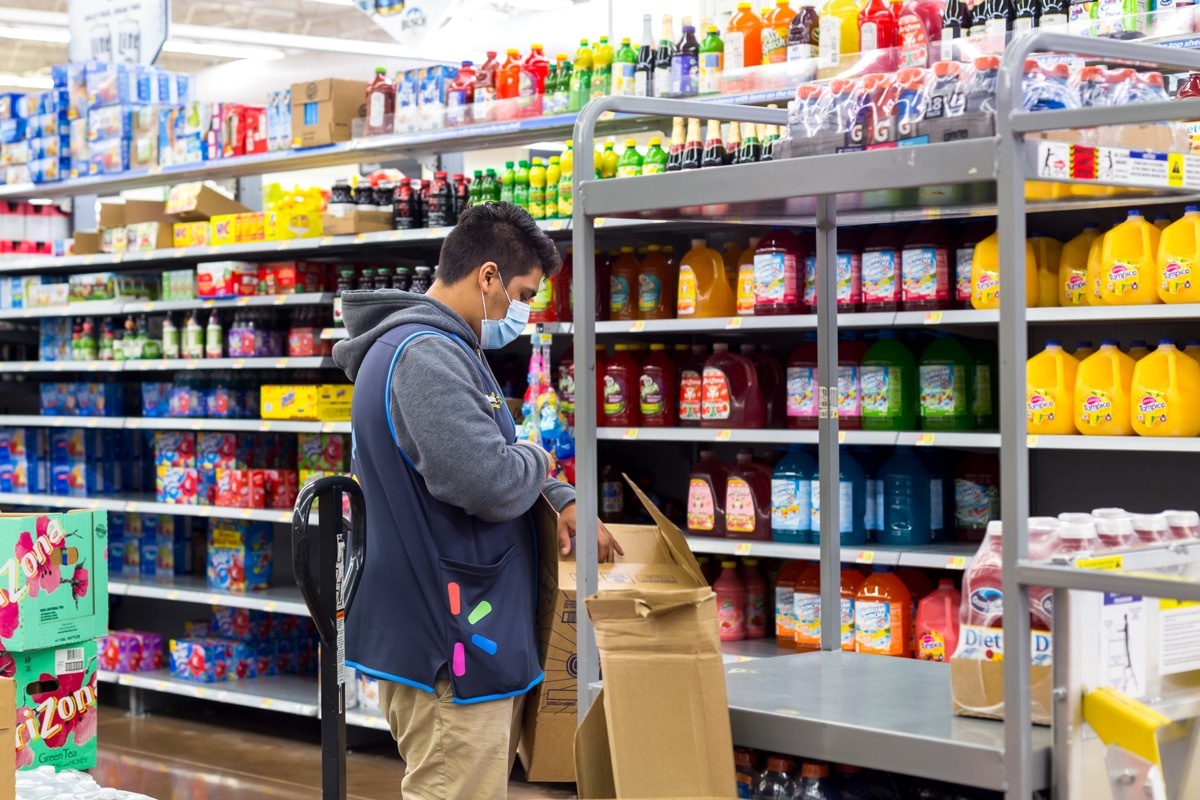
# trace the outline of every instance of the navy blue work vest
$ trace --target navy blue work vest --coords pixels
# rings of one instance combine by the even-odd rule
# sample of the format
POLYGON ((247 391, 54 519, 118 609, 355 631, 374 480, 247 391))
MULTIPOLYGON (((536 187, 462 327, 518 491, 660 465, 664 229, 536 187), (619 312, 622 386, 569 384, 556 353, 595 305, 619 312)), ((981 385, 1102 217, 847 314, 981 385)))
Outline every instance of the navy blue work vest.
MULTIPOLYGON (((536 536, 531 513, 507 522, 489 523, 431 495, 422 477, 398 445, 389 411, 392 380, 402 349, 420 337, 441 336, 452 340, 466 352, 486 388, 503 397, 486 365, 460 338, 426 325, 408 324, 391 329, 371 346, 357 374, 352 410, 353 470, 366 498, 368 539, 364 569, 346 620, 346 662, 366 674, 431 692, 439 675, 450 678, 455 703, 483 702, 525 693, 542 680, 536 636, 536 536)), ((494 411, 497 426, 509 444, 515 442, 515 423, 503 400, 494 411)))

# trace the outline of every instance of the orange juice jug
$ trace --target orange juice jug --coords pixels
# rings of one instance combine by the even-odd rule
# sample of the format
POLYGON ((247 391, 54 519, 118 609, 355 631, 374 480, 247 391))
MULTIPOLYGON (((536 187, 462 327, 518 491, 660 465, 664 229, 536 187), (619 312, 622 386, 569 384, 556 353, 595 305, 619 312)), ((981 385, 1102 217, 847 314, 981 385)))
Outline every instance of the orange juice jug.
POLYGON ((725 35, 725 70, 739 70, 760 65, 762 61, 762 38, 763 20, 754 13, 751 2, 738 2, 737 11, 730 20, 725 35))
POLYGON ((1132 403, 1131 420, 1134 431, 1143 436, 1195 437, 1200 434, 1200 364, 1177 349, 1173 340, 1163 339, 1156 350, 1138 361, 1133 372, 1131 398, 1132 403))
POLYGON ((1058 273, 1063 247, 1062 243, 1051 237, 1036 232, 1029 238, 1034 250, 1037 267, 1038 283, 1038 307, 1055 307, 1059 306, 1058 295, 1058 273))
POLYGON ((1102 305, 1130 305, 1161 303, 1157 290, 1157 255, 1161 232, 1136 210, 1129 210, 1127 219, 1106 235, 1101 253, 1100 300, 1102 305))
POLYGON ((743 249, 741 245, 734 241, 728 241, 723 245, 722 254, 726 272, 726 276, 734 293, 735 297, 737 292, 738 264, 743 253, 743 249))
POLYGON ((1088 305, 1102 305, 1100 290, 1102 273, 1101 267, 1102 263, 1101 257, 1106 233, 1100 235, 1093 240, 1088 252, 1086 285, 1087 289, 1085 298, 1088 305))
POLYGON ((1027 384, 1026 395, 1027 431, 1031 434, 1075 434, 1073 397, 1078 365, 1078 360, 1064 350, 1058 340, 1049 340, 1044 351, 1027 360, 1027 384))
POLYGON ((1080 362, 1077 370, 1074 393, 1074 423, 1077 430, 1084 435, 1128 435, 1133 433, 1130 417, 1130 398, 1132 378, 1136 362, 1133 358, 1121 351, 1114 340, 1104 339, 1100 349, 1080 362))
POLYGON ((1157 258, 1158 282, 1158 295, 1164 303, 1192 303, 1200 301, 1200 206, 1187 206, 1183 217, 1166 228, 1161 235, 1157 258))
POLYGON ((677 299, 677 316, 681 318, 699 318, 733 316, 736 310, 736 302, 725 274, 724 262, 720 254, 707 246, 704 238, 692 239, 692 247, 680 262, 677 299))
POLYGON ((1083 231, 1066 243, 1063 247, 1059 261, 1058 280, 1058 306, 1078 306, 1087 304, 1087 280, 1088 258, 1092 243, 1101 235, 1098 226, 1094 223, 1087 223, 1083 231))
POLYGON ((876 565, 872 573, 861 585, 855 597, 855 639, 857 652, 902 657, 912 657, 912 595, 892 566, 876 565))
POLYGON ((820 592, 821 584, 819 563, 810 563, 797 576, 793 591, 795 630, 795 648, 801 652, 809 652, 819 650, 821 637, 820 618, 821 603, 820 592))
MULTIPOLYGON (((994 232, 976 245, 972 262, 971 275, 971 304, 976 309, 995 309, 999 307, 1000 297, 1000 285, 998 235, 994 232)), ((1025 261, 1026 283, 1026 306, 1031 307, 1038 305, 1039 286, 1036 255, 1032 245, 1027 239, 1025 261)))
POLYGON ((750 237, 748 247, 739 257, 736 276, 735 294, 736 298, 736 310, 738 315, 754 315, 755 311, 756 297, 754 262, 754 253, 762 237, 750 237))

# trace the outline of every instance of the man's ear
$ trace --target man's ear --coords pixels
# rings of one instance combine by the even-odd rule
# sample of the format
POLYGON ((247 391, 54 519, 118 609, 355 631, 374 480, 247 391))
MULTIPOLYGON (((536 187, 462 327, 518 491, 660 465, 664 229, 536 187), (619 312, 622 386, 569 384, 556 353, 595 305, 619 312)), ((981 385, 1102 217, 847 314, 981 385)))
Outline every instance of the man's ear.
POLYGON ((494 261, 487 261, 479 268, 479 283, 481 290, 485 292, 490 286, 491 279, 499 279, 498 267, 494 261))

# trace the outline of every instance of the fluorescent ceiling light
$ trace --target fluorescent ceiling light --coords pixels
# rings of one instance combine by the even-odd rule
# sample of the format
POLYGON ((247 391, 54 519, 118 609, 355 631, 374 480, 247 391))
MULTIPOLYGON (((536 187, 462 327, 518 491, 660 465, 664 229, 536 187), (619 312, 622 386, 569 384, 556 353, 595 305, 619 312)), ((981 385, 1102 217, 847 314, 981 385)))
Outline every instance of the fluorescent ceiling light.
POLYGON ((311 0, 314 2, 335 6, 350 7, 354 7, 355 3, 351 0, 311 0))
POLYGON ((69 42, 70 36, 68 31, 60 28, 46 27, 20 27, 0 26, 0 39, 6 39, 64 44, 69 42))
POLYGON ((48 90, 53 88, 53 79, 47 75, 24 75, 13 73, 0 73, 0 86, 6 87, 39 90, 48 90))
POLYGON ((232 45, 209 42, 194 42, 169 39, 162 48, 164 52, 241 60, 275 60, 284 58, 285 54, 281 51, 274 49, 241 45, 232 45))

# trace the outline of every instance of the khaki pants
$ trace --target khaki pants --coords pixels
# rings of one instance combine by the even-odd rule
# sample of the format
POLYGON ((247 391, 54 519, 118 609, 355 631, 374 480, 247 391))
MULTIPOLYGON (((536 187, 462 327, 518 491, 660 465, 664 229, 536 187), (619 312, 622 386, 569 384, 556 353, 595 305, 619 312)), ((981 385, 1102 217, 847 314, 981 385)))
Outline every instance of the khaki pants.
POLYGON ((395 682, 379 680, 380 707, 407 767, 401 786, 403 799, 411 800, 506 800, 509 777, 520 737, 525 696, 465 705, 453 703, 449 680, 438 680, 433 694, 395 682))

